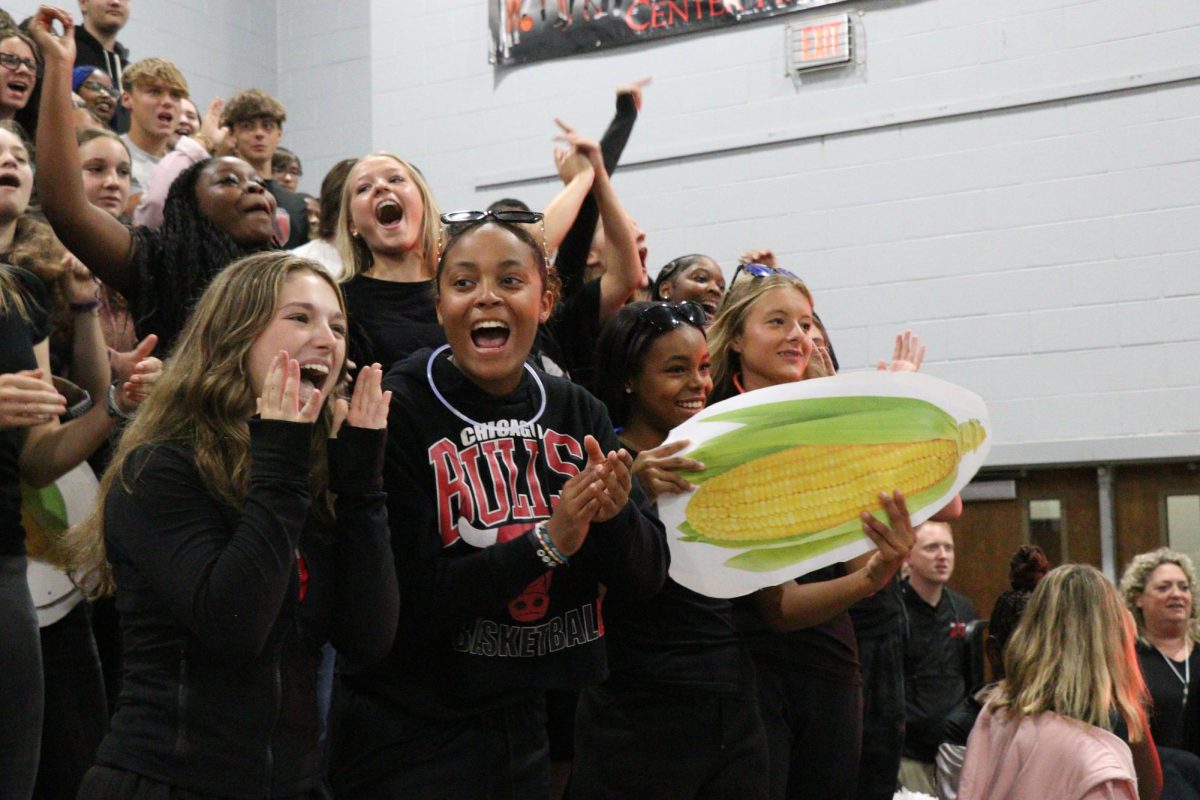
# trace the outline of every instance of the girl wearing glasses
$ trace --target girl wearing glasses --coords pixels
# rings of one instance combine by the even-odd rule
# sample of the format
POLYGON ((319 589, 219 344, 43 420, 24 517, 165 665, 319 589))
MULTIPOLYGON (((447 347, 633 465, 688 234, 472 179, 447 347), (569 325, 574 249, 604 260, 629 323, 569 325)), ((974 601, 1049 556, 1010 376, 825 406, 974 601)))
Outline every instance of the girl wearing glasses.
POLYGON ((11 120, 27 106, 37 83, 39 54, 37 46, 31 38, 14 28, 3 33, 0 42, 0 120, 11 120))
POLYGON ((106 128, 111 128, 112 119, 116 109, 116 101, 117 93, 112 84, 111 78, 103 71, 92 66, 80 66, 73 70, 72 89, 87 105, 89 111, 96 120, 106 128))
MULTIPOLYGON (((864 513, 864 531, 880 548, 849 563, 826 568, 735 602, 736 619, 757 667, 760 708, 768 736, 770 798, 817 797, 833 799, 855 797, 862 726, 862 682, 853 627, 846 609, 855 602, 878 591, 889 582, 913 543, 913 533, 902 495, 880 496, 892 524, 890 529, 864 513)), ((741 266, 709 335, 713 354, 714 399, 724 399, 738 393, 804 379, 813 351, 814 312, 811 293, 801 280, 786 271, 758 265, 741 266)))
POLYGON ((631 484, 632 459, 620 446, 602 405, 580 387, 536 370, 526 362, 539 326, 551 311, 545 253, 526 229, 485 212, 452 215, 469 221, 451 228, 436 271, 436 311, 449 344, 415 353, 391 371, 385 385, 394 391, 385 468, 389 523, 404 606, 390 659, 375 668, 343 668, 331 712, 331 783, 340 798, 548 798, 549 764, 543 695, 547 689, 572 689, 597 682, 605 676, 605 625, 600 609, 600 584, 631 596, 650 596, 662 586, 667 560, 661 526, 647 513, 645 496, 631 484))

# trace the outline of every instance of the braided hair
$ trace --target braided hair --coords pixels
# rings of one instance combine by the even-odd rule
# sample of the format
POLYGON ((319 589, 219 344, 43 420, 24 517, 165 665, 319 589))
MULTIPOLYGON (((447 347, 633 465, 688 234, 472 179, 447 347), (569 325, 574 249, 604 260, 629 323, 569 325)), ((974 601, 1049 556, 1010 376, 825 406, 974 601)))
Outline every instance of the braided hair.
POLYGON ((216 274, 238 258, 271 247, 243 248, 225 231, 212 222, 200 209, 196 189, 200 174, 213 160, 209 158, 192 165, 181 173, 171 185, 163 208, 163 224, 157 231, 158 255, 174 283, 174 294, 184 301, 165 309, 156 309, 167 329, 181 331, 195 302, 216 274))

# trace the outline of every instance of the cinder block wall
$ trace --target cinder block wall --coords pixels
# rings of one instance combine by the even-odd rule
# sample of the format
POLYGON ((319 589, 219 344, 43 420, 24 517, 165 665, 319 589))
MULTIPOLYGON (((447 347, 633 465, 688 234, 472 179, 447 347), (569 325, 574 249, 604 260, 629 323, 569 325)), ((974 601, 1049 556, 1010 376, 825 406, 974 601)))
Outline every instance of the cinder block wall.
MULTIPOLYGON (((724 31, 494 72, 488 61, 487 0, 138 0, 124 40, 138 56, 169 52, 186 71, 199 101, 252 84, 277 92, 290 110, 284 140, 305 158, 304 189, 315 192, 324 170, 339 158, 387 148, 415 162, 426 172, 444 208, 479 207, 504 194, 543 204, 554 193, 551 154, 555 115, 596 136, 609 121, 616 84, 650 74, 655 79, 615 183, 626 206, 648 232, 652 269, 685 252, 710 252, 731 272, 739 251, 766 246, 809 281, 845 366, 863 369, 888 352, 896 330, 911 325, 931 346, 927 371, 978 391, 992 408, 996 439, 990 463, 1012 465, 1194 456, 1200 454, 1200 66, 1200 4, 1187 0, 862 0, 810 12, 852 11, 863 64, 794 82, 784 75, 784 27, 795 15, 724 31)), ((19 19, 36 7, 25 0, 7 7, 19 19)))

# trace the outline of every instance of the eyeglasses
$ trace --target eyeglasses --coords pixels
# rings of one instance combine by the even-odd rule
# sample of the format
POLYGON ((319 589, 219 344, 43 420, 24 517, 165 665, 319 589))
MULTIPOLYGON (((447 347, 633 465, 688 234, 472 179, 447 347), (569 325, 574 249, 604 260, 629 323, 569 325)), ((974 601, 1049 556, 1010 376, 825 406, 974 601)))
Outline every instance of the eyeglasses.
POLYGON ((107 86, 97 81, 89 80, 80 84, 80 88, 86 89, 95 92, 107 94, 111 97, 116 97, 118 93, 114 87, 107 86))
POLYGON ((26 67, 30 72, 36 74, 38 70, 38 65, 36 61, 20 57, 12 54, 4 53, 0 53, 0 65, 11 71, 16 72, 22 66, 26 67))
POLYGON ((638 327, 648 327, 660 334, 668 333, 685 323, 703 329, 707 319, 703 307, 693 301, 685 301, 680 303, 654 303, 643 310, 637 322, 638 327))

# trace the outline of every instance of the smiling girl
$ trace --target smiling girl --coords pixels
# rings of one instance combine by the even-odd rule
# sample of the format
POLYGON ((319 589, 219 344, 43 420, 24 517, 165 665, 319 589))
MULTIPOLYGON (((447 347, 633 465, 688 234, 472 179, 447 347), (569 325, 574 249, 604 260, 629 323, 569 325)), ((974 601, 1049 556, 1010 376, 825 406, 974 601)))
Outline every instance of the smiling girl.
POLYGON ((228 156, 201 161, 184 171, 173 183, 165 205, 163 226, 159 230, 129 229, 104 210, 89 203, 80 174, 80 158, 71 121, 70 85, 75 46, 71 16, 64 11, 42 6, 30 27, 46 59, 37 142, 41 156, 38 180, 44 211, 62 242, 105 283, 128 299, 141 335, 158 334, 161 352, 169 352, 192 306, 214 275, 237 257, 273 246, 275 201, 249 163, 228 156), (61 36, 51 29, 56 22, 64 28, 61 36))
POLYGON ((115 589, 124 646, 122 690, 110 730, 78 796, 85 798, 141 797, 169 786, 201 797, 321 797, 315 676, 321 646, 330 638, 344 656, 368 661, 385 655, 393 640, 398 598, 387 532, 380 473, 389 396, 381 391, 378 364, 360 371, 351 400, 333 399, 344 368, 345 311, 337 287, 316 263, 281 253, 246 257, 221 272, 204 292, 181 337, 181 345, 139 416, 128 428, 101 483, 98 507, 68 540, 82 583, 98 595, 115 589))
POLYGON ((391 657, 376 669, 344 669, 335 695, 331 733, 331 780, 339 797, 548 797, 549 779, 543 696, 547 688, 578 688, 601 680, 605 675, 604 622, 600 612, 600 584, 633 597, 653 595, 665 578, 666 554, 660 525, 644 512, 645 498, 632 484, 630 455, 621 449, 601 404, 580 387, 534 370, 525 360, 551 305, 544 252, 526 230, 484 211, 452 215, 470 221, 453 229, 438 264, 436 311, 449 344, 414 354, 390 372, 387 384, 394 392, 385 475, 393 547, 406 604, 391 657))
MULTIPOLYGON (((775 587, 764 589, 736 604, 737 620, 757 666, 759 699, 769 747, 770 797, 854 798, 862 728, 862 681, 853 626, 845 609, 887 585, 914 542, 905 499, 897 492, 879 498, 892 523, 890 529, 863 511, 863 530, 880 549, 845 564, 837 564, 775 587)), ((814 352, 812 336, 816 329, 812 295, 802 281, 783 270, 760 267, 733 284, 710 331, 716 401, 751 390, 803 380, 814 352)))

